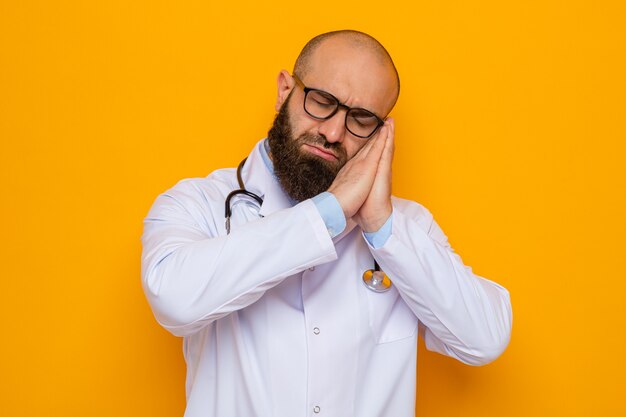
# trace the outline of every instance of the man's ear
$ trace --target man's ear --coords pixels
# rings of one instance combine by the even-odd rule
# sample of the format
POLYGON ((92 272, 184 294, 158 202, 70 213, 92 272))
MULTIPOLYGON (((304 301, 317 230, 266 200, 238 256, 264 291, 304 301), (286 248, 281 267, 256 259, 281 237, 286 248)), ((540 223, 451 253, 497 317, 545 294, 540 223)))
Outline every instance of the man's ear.
POLYGON ((278 75, 277 80, 277 99, 275 108, 277 112, 279 111, 281 106, 285 102, 291 91, 295 85, 295 81, 288 71, 284 70, 281 70, 278 75))

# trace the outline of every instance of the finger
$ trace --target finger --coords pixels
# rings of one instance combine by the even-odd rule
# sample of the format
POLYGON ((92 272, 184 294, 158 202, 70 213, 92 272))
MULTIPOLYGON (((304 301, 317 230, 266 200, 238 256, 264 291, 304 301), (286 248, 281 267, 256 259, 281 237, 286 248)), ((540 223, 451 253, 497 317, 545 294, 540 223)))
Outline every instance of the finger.
POLYGON ((381 156, 381 164, 388 165, 390 170, 395 148, 395 123, 393 119, 389 118, 386 123, 388 127, 388 135, 384 150, 381 156))
POLYGON ((392 120, 389 125, 388 133, 389 132, 385 146, 377 166, 375 182, 374 186, 379 187, 388 188, 391 180, 392 163, 395 145, 394 144, 394 125, 392 120))
POLYGON ((373 139, 370 140, 371 144, 365 156, 368 159, 372 159, 376 161, 377 164, 379 160, 386 144, 389 132, 388 131, 389 127, 385 124, 376 135, 373 139))
POLYGON ((391 117, 389 117, 386 121, 389 131, 389 133, 391 136, 395 136, 395 119, 394 119, 391 117))
POLYGON ((366 158, 367 155, 372 147, 374 143, 376 138, 374 138, 367 140, 367 141, 363 147, 359 149, 352 159, 356 160, 366 158))
POLYGON ((375 146, 376 142, 376 141, 380 135, 377 134, 376 136, 368 140, 367 141, 363 147, 356 153, 352 159, 356 160, 360 160, 367 159, 367 157, 371 151, 373 146, 375 146))

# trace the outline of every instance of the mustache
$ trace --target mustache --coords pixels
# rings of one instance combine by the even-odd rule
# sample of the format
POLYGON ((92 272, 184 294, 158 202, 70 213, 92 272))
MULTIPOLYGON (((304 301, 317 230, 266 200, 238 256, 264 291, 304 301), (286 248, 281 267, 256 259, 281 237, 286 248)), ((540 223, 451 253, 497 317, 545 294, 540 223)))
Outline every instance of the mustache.
POLYGON ((347 160, 347 155, 345 149, 340 142, 328 142, 324 135, 320 135, 305 133, 298 138, 299 144, 305 144, 318 145, 326 149, 331 150, 338 156, 340 160, 347 160))

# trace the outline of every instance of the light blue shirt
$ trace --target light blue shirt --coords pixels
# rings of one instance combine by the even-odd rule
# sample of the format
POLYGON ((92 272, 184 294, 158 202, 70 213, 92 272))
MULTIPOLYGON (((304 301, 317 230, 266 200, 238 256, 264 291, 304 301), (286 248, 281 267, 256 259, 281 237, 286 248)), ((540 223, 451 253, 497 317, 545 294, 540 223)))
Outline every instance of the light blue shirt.
MULTIPOLYGON (((346 220, 342 209, 336 197, 331 193, 326 191, 319 194, 312 198, 324 222, 331 237, 333 238, 340 234, 346 228, 346 220)), ((390 215, 386 222, 378 231, 367 233, 364 232, 364 236, 372 247, 378 248, 384 245, 391 234, 392 228, 392 215, 390 215)), ((266 139, 264 145, 261 149, 261 155, 265 164, 270 172, 273 174, 273 164, 269 156, 269 145, 266 139)))

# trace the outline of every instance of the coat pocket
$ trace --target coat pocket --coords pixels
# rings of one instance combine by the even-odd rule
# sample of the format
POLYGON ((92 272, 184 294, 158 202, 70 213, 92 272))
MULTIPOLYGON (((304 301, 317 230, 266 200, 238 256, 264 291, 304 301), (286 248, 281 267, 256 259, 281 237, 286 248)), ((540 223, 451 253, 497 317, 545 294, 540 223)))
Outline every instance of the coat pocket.
POLYGON ((393 285, 388 292, 378 293, 366 289, 367 293, 369 321, 370 327, 374 335, 377 344, 387 343, 415 336, 418 328, 418 319, 409 308, 399 294, 393 285))

